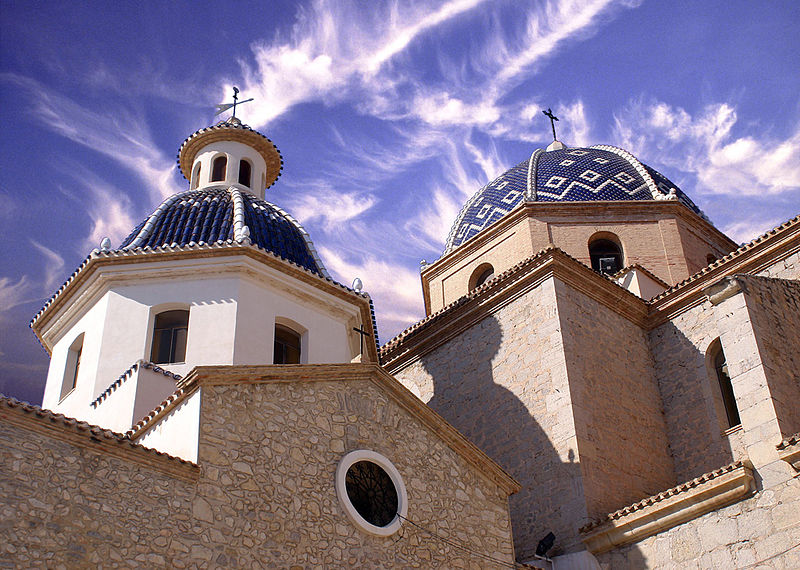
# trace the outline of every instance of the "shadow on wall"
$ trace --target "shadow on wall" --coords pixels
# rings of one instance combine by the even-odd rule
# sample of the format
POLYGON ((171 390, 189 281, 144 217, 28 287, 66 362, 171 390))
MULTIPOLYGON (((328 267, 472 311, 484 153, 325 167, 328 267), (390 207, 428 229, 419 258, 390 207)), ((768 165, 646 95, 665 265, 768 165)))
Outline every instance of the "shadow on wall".
MULTIPOLYGON (((697 347, 697 342, 704 348, 710 347, 717 336, 715 328, 701 340, 692 341, 671 321, 650 332, 650 345, 654 358, 668 436, 674 461, 677 482, 686 481, 738 459, 731 447, 731 441, 723 432, 728 428, 718 380, 714 375, 713 365, 707 362, 706 352, 697 347)), ((740 432, 730 435, 735 442, 741 436, 740 432)))
MULTIPOLYGON (((503 352, 503 331, 496 318, 490 316, 448 343, 448 353, 461 355, 459 359, 437 358, 437 350, 423 357, 422 365, 432 378, 434 394, 428 404, 497 462, 521 484, 521 491, 509 498, 516 556, 519 561, 528 561, 534 558, 537 545, 550 531, 556 535, 555 545, 547 554, 551 557, 584 549, 578 534, 578 528, 587 522, 580 464, 576 461, 577 451, 570 448, 564 449, 565 461, 561 457, 535 415, 540 415, 543 421, 556 421, 556 414, 547 411, 546 397, 556 391, 550 378, 533 378, 526 375, 520 357, 520 366, 510 365, 514 372, 507 384, 521 395, 495 382, 495 371, 510 355, 503 352)), ((645 568, 645 561, 636 549, 628 552, 629 568, 645 568)))

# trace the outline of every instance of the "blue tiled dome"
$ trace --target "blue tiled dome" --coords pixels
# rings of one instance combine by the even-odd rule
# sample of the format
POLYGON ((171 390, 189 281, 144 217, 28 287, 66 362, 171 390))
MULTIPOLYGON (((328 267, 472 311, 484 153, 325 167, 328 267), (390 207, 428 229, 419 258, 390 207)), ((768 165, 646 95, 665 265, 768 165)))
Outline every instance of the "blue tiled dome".
POLYGON ((281 209, 249 193, 233 187, 209 187, 176 194, 167 199, 147 218, 139 224, 123 242, 120 247, 125 249, 196 244, 211 244, 228 241, 249 242, 323 276, 328 275, 308 235, 298 222, 281 209))
POLYGON ((445 251, 449 251, 465 242, 482 230, 503 217, 522 202, 615 201, 677 199, 699 215, 705 217, 699 208, 667 178, 655 170, 643 164, 625 150, 605 144, 586 148, 566 148, 534 152, 530 158, 515 166, 479 190, 463 207, 450 231, 445 251))

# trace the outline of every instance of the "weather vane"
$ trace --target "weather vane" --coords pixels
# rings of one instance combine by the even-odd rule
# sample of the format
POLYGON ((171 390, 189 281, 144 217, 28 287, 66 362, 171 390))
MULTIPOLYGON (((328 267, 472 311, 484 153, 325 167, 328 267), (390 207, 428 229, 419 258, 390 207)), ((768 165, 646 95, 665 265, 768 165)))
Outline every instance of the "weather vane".
POLYGON ((233 88, 234 93, 233 98, 233 103, 225 103, 216 105, 217 111, 214 116, 216 116, 232 108, 233 110, 232 118, 235 118, 236 107, 238 103, 240 105, 255 100, 252 98, 241 101, 238 101, 238 96, 239 90, 235 85, 233 88))
POLYGON ((550 108, 548 107, 547 111, 542 111, 544 115, 545 115, 550 118, 554 141, 556 141, 557 140, 555 127, 555 122, 559 120, 552 112, 550 108))

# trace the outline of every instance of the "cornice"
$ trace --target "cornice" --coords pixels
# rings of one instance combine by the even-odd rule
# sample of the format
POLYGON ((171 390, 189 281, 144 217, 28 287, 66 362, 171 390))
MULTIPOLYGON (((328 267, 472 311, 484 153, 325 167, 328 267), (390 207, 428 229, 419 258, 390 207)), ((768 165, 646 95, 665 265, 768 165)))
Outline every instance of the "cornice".
MULTIPOLYGON (((52 325, 68 306, 79 305, 87 287, 105 270, 119 267, 169 261, 215 260, 230 257, 241 256, 278 271, 305 284, 320 290, 350 305, 356 305, 359 309, 364 326, 373 338, 377 338, 369 296, 365 293, 359 293, 329 278, 323 277, 255 245, 239 244, 234 241, 213 244, 138 248, 130 250, 93 251, 31 321, 31 327, 49 354, 51 347, 44 340, 44 331, 52 325)), ((372 343, 366 343, 371 360, 378 361, 377 347, 372 343)), ((165 275, 172 275, 174 271, 170 270, 165 275)))
POLYGON ((536 287, 549 278, 554 277, 640 326, 646 326, 648 317, 647 307, 645 302, 610 279, 595 272, 556 247, 550 246, 476 288, 444 308, 402 332, 383 346, 381 350, 381 362, 390 370, 396 370, 409 364, 431 350, 439 346, 512 301, 536 287))
MULTIPOLYGON (((579 213, 583 223, 617 223, 625 220, 607 220, 608 213, 631 218, 649 213, 657 215, 674 215, 709 234, 732 249, 736 248, 737 244, 706 220, 678 200, 640 200, 635 201, 529 202, 524 202, 495 223, 481 231, 463 244, 445 253, 441 258, 425 267, 421 272, 422 280, 426 282, 446 271, 463 259, 479 250, 498 235, 518 223, 521 219, 530 218, 542 219, 547 222, 554 217, 573 217, 579 213)), ((639 220, 631 219, 632 223, 639 220)))
POLYGON ((700 271, 656 296, 648 302, 652 315, 648 328, 653 328, 706 301, 705 288, 721 279, 740 273, 747 274, 755 274, 800 251, 800 215, 769 231, 714 262, 700 271))
POLYGON ((440 416, 420 400, 399 382, 376 364, 344 364, 223 366, 197 366, 179 382, 177 391, 127 433, 131 439, 139 439, 162 418, 203 387, 212 386, 275 383, 370 381, 388 394, 395 402, 445 441, 451 449, 458 453, 507 494, 512 494, 520 491, 520 485, 496 463, 440 416))
POLYGON ((0 397, 0 420, 11 425, 106 455, 138 464, 187 481, 196 481, 199 476, 199 469, 196 464, 135 443, 127 436, 35 406, 6 397, 0 397))
POLYGON ((752 467, 748 464, 738 461, 616 511, 581 528, 582 540, 593 554, 599 554, 621 546, 639 541, 747 497, 756 490, 752 467))

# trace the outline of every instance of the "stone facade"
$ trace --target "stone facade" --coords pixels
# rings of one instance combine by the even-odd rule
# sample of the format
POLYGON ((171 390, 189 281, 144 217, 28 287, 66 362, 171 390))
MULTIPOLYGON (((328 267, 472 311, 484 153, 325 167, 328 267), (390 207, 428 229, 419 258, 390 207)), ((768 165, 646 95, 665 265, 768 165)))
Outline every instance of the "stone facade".
POLYGON ((523 490, 510 501, 518 560, 533 562, 534 547, 549 530, 556 535, 556 546, 549 552, 566 563, 583 550, 599 553, 604 567, 712 566, 730 559, 734 568, 777 554, 773 546, 798 544, 787 515, 797 506, 796 451, 780 450, 781 439, 798 430, 797 416, 800 308, 798 219, 792 221, 717 261, 650 300, 641 299, 591 272, 577 260, 551 247, 514 266, 403 333, 382 349, 385 367, 519 479, 523 490), (730 429, 710 349, 719 340, 725 354, 741 424, 730 429), (747 531, 725 529, 726 540, 709 537, 708 521, 730 526, 728 518, 747 531), (769 530, 753 531, 763 517, 781 518, 769 530), (629 522, 603 522, 611 511, 629 522), (750 474, 728 482, 728 470, 750 474), (697 537, 698 545, 681 546, 690 537, 697 537))
MULTIPOLYGON (((114 456, 94 447, 89 433, 80 440, 42 435, 37 423, 59 423, 49 417, 17 417, 26 412, 5 408, 1 433, 4 452, 0 475, 3 521, 5 562, 18 566, 76 567, 102 563, 114 566, 184 567, 190 562, 201 567, 290 567, 295 568, 365 566, 380 568, 411 567, 495 568, 485 555, 510 563, 514 558, 506 496, 513 481, 494 467, 493 476, 505 481, 502 486, 475 465, 489 465, 488 459, 429 411, 423 420, 393 394, 384 375, 372 367, 352 365, 344 375, 299 366, 295 376, 266 381, 270 367, 226 376, 224 381, 200 381, 186 393, 202 389, 202 421, 198 444, 198 466, 161 455, 155 460, 184 467, 184 473, 166 473, 130 460, 133 456, 153 453, 130 443, 114 456), (380 537, 365 534, 348 520, 334 490, 334 474, 339 460, 352 449, 373 449, 390 459, 402 475, 408 494, 408 522, 396 536, 380 537), (433 538, 428 530, 450 542, 433 538)), ((50 430, 70 431, 69 421, 50 430)))

